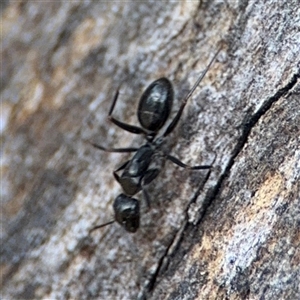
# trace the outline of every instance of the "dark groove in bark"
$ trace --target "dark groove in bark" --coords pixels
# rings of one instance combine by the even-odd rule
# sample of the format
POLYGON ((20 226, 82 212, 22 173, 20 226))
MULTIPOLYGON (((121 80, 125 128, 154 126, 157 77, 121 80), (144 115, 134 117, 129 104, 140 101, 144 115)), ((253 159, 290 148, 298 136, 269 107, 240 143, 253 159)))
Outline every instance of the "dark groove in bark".
POLYGON ((286 86, 279 90, 278 90, 276 94, 268 99, 262 106, 258 111, 251 116, 247 116, 244 121, 242 127, 242 133, 232 153, 231 159, 229 160, 228 164, 216 185, 213 189, 212 192, 205 197, 203 204, 203 214, 198 218, 197 226, 201 221, 207 210, 213 201, 218 195, 222 184, 225 179, 229 174, 232 167, 234 163, 234 161, 237 156, 242 150, 247 141, 252 129, 257 123, 262 116, 270 109, 273 104, 277 102, 280 98, 286 95, 295 85, 300 77, 300 69, 296 74, 294 74, 290 82, 286 86))
MULTIPOLYGON (((242 127, 242 133, 232 153, 232 155, 224 172, 220 177, 215 187, 210 190, 205 198, 203 202, 202 213, 197 222, 196 226, 192 226, 187 222, 183 225, 184 227, 180 239, 179 237, 174 253, 178 249, 183 242, 184 236, 186 232, 191 231, 193 236, 196 231, 193 229, 198 227, 197 226, 202 220, 213 201, 218 195, 221 189, 222 184, 229 174, 232 167, 237 156, 242 150, 247 141, 252 129, 257 123, 262 116, 270 109, 273 104, 277 102, 280 98, 286 95, 295 85, 300 77, 300 70, 295 74, 294 74, 290 82, 286 86, 279 90, 278 90, 276 94, 268 99, 261 107, 258 111, 251 116, 247 116, 244 121, 242 127)), ((160 259, 156 270, 146 287, 146 291, 139 298, 139 300, 145 300, 151 293, 154 289, 161 270, 163 265, 164 260, 168 254, 168 252, 174 241, 176 234, 175 233, 174 237, 167 248, 164 254, 160 259)), ((195 194, 191 202, 191 203, 195 202, 199 195, 202 189, 203 185, 202 185, 195 194)), ((169 264, 164 266, 164 272, 167 271, 169 264)), ((189 247, 181 254, 188 252, 190 247, 189 247)), ((205 183, 209 176, 208 174, 204 183, 205 183)), ((186 235, 190 238, 192 236, 186 235)), ((176 264, 177 264, 181 261, 179 260, 176 264)), ((187 214, 188 207, 186 211, 187 214)))

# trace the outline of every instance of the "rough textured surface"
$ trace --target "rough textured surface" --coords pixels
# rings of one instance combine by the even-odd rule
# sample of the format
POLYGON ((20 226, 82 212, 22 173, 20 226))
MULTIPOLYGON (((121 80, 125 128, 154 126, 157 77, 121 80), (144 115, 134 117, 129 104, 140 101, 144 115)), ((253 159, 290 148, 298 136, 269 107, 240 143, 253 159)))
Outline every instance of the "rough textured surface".
POLYGON ((55 2, 21 1, 2 4, 1 65, 1 223, 1 267, 3 299, 144 299, 298 299, 300 294, 300 183, 300 32, 300 10, 298 1, 242 1, 183 1, 170 3, 71 1, 55 2), (222 42, 222 51, 188 104, 177 129, 170 137, 170 151, 189 165, 208 164, 215 159, 211 173, 185 170, 168 163, 149 190, 152 202, 150 211, 142 203, 142 223, 139 231, 132 236, 115 224, 88 235, 89 228, 111 219, 113 199, 122 191, 112 176, 112 170, 130 156, 119 154, 108 154, 94 149, 85 141, 93 141, 108 146, 142 145, 143 140, 110 124, 106 117, 115 90, 121 85, 121 95, 114 114, 117 118, 132 124, 138 123, 135 113, 141 91, 153 80, 166 75, 173 81, 176 93, 175 112, 185 94, 205 67, 222 42))

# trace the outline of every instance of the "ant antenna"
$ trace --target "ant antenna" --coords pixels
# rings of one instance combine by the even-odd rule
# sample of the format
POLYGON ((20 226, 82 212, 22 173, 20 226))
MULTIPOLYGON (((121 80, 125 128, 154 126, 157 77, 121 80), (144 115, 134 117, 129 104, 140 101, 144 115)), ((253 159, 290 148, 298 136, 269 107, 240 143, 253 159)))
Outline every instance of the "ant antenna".
POLYGON ((163 135, 163 137, 165 137, 169 135, 174 129, 177 125, 180 118, 186 105, 188 100, 194 92, 202 80, 205 76, 208 71, 216 58, 222 48, 223 47, 219 47, 219 48, 209 63, 205 69, 201 74, 191 89, 185 97, 182 102, 178 112, 177 113, 173 120, 169 125, 165 131, 163 135))
POLYGON ((185 99, 185 101, 187 101, 193 93, 200 83, 205 76, 208 71, 215 60, 220 51, 221 51, 222 47, 219 47, 217 51, 214 55, 205 69, 192 88, 186 96, 185 99))
POLYGON ((109 225, 110 225, 116 221, 114 220, 112 220, 108 222, 103 224, 98 225, 89 230, 89 234, 95 230, 106 226, 109 225))

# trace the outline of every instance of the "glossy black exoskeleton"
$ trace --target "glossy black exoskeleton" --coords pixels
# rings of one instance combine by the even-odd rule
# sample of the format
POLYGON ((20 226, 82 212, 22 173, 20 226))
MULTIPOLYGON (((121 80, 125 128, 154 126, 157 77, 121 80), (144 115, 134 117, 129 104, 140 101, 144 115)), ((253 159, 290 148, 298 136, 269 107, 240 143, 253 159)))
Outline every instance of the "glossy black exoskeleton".
POLYGON ((116 125, 125 130, 135 134, 143 134, 148 142, 139 148, 113 148, 109 149, 97 144, 92 143, 93 146, 101 150, 109 152, 136 152, 134 156, 123 164, 113 172, 115 178, 123 188, 124 194, 120 194, 115 200, 113 205, 115 216, 115 220, 95 227, 92 230, 108 225, 116 221, 129 232, 136 232, 139 227, 140 215, 140 210, 139 201, 131 197, 140 191, 142 191, 149 207, 149 197, 144 187, 150 183, 156 178, 160 171, 160 166, 156 162, 157 158, 166 158, 181 167, 195 170, 206 169, 210 169, 211 165, 194 166, 192 167, 188 166, 175 157, 167 153, 163 148, 164 139, 172 132, 177 125, 187 101, 193 93, 207 72, 219 52, 218 50, 213 58, 199 78, 183 100, 179 109, 174 118, 160 137, 155 138, 159 131, 165 124, 171 112, 174 96, 174 92, 171 82, 166 78, 161 78, 151 83, 141 96, 138 107, 137 115, 141 127, 124 123, 114 118, 112 114, 119 94, 119 90, 116 93, 108 115, 109 120, 116 125), (117 173, 121 171, 121 176, 117 173))
POLYGON ((152 161, 155 150, 148 144, 145 144, 137 150, 136 154, 134 155, 132 159, 126 162, 118 170, 114 171, 114 175, 116 179, 120 184, 127 195, 132 196, 139 192, 142 188, 144 186, 151 182, 155 178, 158 173, 158 169, 149 169, 149 166, 152 161), (124 168, 124 170, 121 176, 116 173, 124 168))
POLYGON ((140 207, 139 202, 136 198, 129 197, 123 194, 119 194, 121 195, 118 195, 114 202, 113 206, 115 214, 115 220, 110 221, 104 224, 99 225, 94 227, 89 232, 94 231, 94 230, 105 226, 111 224, 116 221, 121 225, 123 226, 125 230, 132 233, 136 232, 139 227, 140 219, 140 207))
POLYGON ((124 227, 126 231, 131 232, 136 232, 139 226, 140 218, 140 207, 139 202, 136 198, 129 197, 123 194, 120 194, 115 200, 113 206, 115 213, 115 217, 116 221, 124 227))
POLYGON ((170 114, 173 102, 174 94, 173 88, 171 82, 166 78, 160 78, 149 85, 149 86, 142 95, 139 104, 137 113, 139 122, 142 127, 150 131, 157 132, 164 125, 170 114))

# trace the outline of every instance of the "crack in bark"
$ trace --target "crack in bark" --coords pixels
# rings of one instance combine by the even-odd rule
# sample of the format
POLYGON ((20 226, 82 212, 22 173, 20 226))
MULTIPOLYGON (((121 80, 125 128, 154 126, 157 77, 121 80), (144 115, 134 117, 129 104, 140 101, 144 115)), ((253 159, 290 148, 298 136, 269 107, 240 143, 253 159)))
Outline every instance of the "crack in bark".
MULTIPOLYGON (((263 115, 270 109, 272 105, 278 101, 282 97, 286 95, 295 85, 300 77, 300 70, 293 76, 289 83, 284 87, 280 89, 262 105, 258 111, 251 116, 246 116, 242 125, 242 133, 233 151, 230 159, 223 173, 220 177, 215 187, 208 191, 207 195, 204 199, 202 207, 202 212, 194 228, 201 222, 211 204, 220 192, 222 183, 229 174, 235 159, 242 150, 247 141, 252 129, 263 115)), ((169 261, 168 257, 177 250, 183 241, 184 233, 188 230, 189 224, 186 218, 186 220, 182 226, 174 235, 170 243, 159 260, 155 271, 145 286, 144 291, 142 291, 138 298, 140 300, 145 300, 149 294, 153 291, 160 274, 161 274, 163 270, 166 271, 169 265, 169 261), (171 248, 173 248, 171 253, 169 253, 171 248)), ((191 204, 195 202, 210 175, 210 172, 208 172, 203 183, 200 188, 196 191, 195 195, 190 202, 185 211, 186 215, 191 204)))
POLYGON ((161 269, 164 264, 165 259, 168 255, 169 250, 172 246, 175 239, 176 240, 177 231, 173 236, 169 244, 166 248, 163 254, 158 261, 157 266, 155 272, 151 274, 151 278, 149 278, 148 282, 146 282, 143 289, 139 294, 137 298, 139 300, 146 300, 149 293, 153 290, 158 277, 161 269))
POLYGON ((223 173, 220 177, 215 187, 211 191, 205 198, 203 202, 202 210, 202 214, 200 215, 196 224, 197 225, 200 223, 214 199, 218 196, 222 184, 225 179, 229 174, 232 167, 237 156, 242 150, 247 141, 252 129, 257 123, 262 116, 270 109, 273 104, 277 102, 280 98, 286 95, 295 85, 300 77, 300 69, 298 72, 292 76, 292 78, 288 84, 284 87, 280 89, 263 104, 258 111, 251 116, 247 116, 242 124, 242 133, 232 153, 231 158, 228 163, 223 173))
POLYGON ((168 268, 169 264, 169 259, 172 254, 175 253, 181 243, 183 236, 183 234, 186 230, 188 225, 188 211, 191 204, 195 202, 197 198, 208 179, 210 175, 211 171, 209 170, 206 175, 204 180, 187 206, 185 210, 186 217, 184 222, 179 230, 175 232, 169 244, 166 248, 163 254, 159 260, 155 271, 152 275, 148 282, 145 286, 145 291, 138 296, 138 300, 145 300, 154 288, 158 278, 160 274, 162 274, 168 268))

